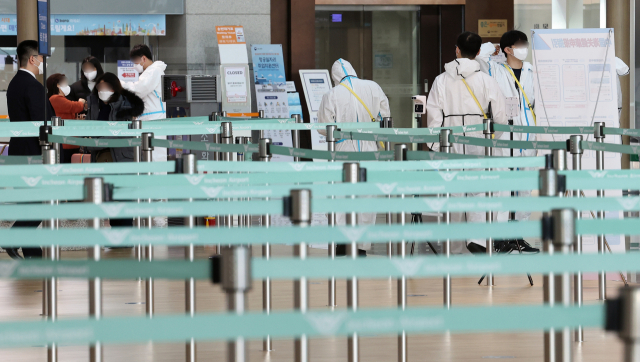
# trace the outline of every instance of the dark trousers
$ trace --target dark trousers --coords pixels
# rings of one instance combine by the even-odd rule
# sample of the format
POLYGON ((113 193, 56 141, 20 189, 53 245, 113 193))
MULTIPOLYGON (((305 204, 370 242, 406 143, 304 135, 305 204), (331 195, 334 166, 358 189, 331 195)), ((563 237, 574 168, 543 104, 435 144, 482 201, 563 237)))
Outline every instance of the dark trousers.
MULTIPOLYGON (((22 248, 23 254, 25 258, 42 258, 42 250, 39 246, 35 248, 22 248)), ((36 228, 40 225, 42 221, 38 220, 39 221, 16 221, 13 225, 13 227, 29 227, 36 228)), ((18 248, 13 248, 7 247, 9 254, 12 255, 12 250, 14 253, 14 255, 17 254, 18 248)))

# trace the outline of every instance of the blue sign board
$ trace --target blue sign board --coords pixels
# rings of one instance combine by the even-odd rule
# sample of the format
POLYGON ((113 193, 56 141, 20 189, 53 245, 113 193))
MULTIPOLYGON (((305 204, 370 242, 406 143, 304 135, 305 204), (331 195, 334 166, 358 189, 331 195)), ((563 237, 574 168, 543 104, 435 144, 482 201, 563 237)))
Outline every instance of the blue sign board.
MULTIPOLYGON (((50 31, 49 35, 60 36, 154 36, 162 36, 166 35, 166 15, 160 14, 128 15, 130 14, 114 15, 72 15, 54 14, 49 17, 50 31)), ((0 15, 0 36, 5 35, 17 35, 17 16, 13 14, 0 15)), ((39 0, 38 3, 38 12, 40 8, 41 1, 46 5, 47 1, 39 0)), ((39 14, 39 29, 41 26, 41 19, 39 14)))
POLYGON ((50 37, 50 17, 49 4, 48 0, 38 0, 37 5, 38 27, 38 51, 40 55, 51 56, 50 37))
POLYGON ((251 47, 255 84, 274 85, 284 88, 286 84, 286 80, 282 50, 282 45, 278 44, 255 45, 254 43, 251 47))

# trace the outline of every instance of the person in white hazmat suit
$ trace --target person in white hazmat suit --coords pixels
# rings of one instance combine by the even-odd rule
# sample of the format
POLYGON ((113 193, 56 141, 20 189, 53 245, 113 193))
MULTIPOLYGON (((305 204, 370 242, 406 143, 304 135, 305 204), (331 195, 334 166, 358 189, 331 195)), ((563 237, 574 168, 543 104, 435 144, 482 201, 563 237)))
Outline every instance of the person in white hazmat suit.
MULTIPOLYGON (((494 123, 507 124, 507 119, 505 113, 505 98, 495 80, 490 76, 480 71, 480 64, 474 59, 479 53, 482 40, 478 34, 466 32, 457 37, 456 54, 457 59, 445 65, 445 72, 437 77, 433 83, 427 102, 427 127, 465 126, 469 125, 482 124, 491 109, 494 123)), ((467 212, 461 215, 457 213, 452 214, 452 222, 461 221, 481 223, 486 222, 486 212, 467 212)), ((470 239, 465 249, 461 243, 453 243, 451 253, 465 253, 467 248, 472 252, 479 252, 479 248, 484 248, 485 240, 470 239)), ((484 147, 459 144, 454 143, 452 148, 453 153, 475 155, 484 155, 484 147)), ((484 138, 482 132, 465 133, 463 136, 484 138)), ((485 193, 467 193, 471 197, 484 197, 485 193)), ((432 149, 439 150, 439 144, 430 145, 432 149)), ((496 132, 495 138, 501 137, 500 133, 496 132)))
MULTIPOLYGON (((161 81, 167 66, 163 61, 153 61, 152 53, 148 46, 144 44, 140 44, 133 47, 130 53, 130 57, 134 64, 135 69, 140 75, 138 81, 134 82, 122 82, 123 87, 131 91, 144 100, 145 107, 144 112, 139 118, 143 123, 142 129, 145 129, 144 121, 148 121, 162 119, 166 119, 166 106, 161 98, 162 90, 161 81)), ((167 152, 166 148, 156 147, 153 152, 153 161, 167 161, 167 152)), ((166 139, 166 136, 161 136, 155 135, 154 138, 166 139)))
MULTIPOLYGON (((481 65, 482 70, 496 80, 505 98, 518 98, 518 115, 509 120, 515 126, 537 126, 535 111, 535 92, 537 85, 534 79, 532 64, 525 61, 528 55, 529 42, 526 34, 517 30, 512 30, 503 34, 499 45, 488 43, 483 44, 477 60, 481 65), (490 59, 490 55, 496 55, 501 50, 506 58, 506 63, 500 63, 490 59)), ((534 149, 513 149, 503 148, 494 150, 494 156, 511 156, 512 151, 514 157, 535 157, 538 151, 534 149)), ((536 134, 524 133, 510 133, 504 132, 499 139, 505 140, 524 141, 536 141, 536 134)), ((534 248, 524 240, 520 240, 519 245, 524 253, 538 253, 538 249, 534 248)), ((529 219, 531 212, 515 212, 515 220, 521 221, 529 219)), ((515 192, 515 197, 531 197, 531 190, 519 190, 515 192)), ((500 212, 498 216, 498 221, 506 221, 508 217, 508 212, 500 212)), ((500 196, 508 196, 509 192, 503 192, 500 196)))
MULTIPOLYGON (((388 99, 379 85, 372 81, 359 79, 352 65, 344 59, 339 59, 334 62, 331 70, 331 74, 335 87, 323 96, 318 113, 318 123, 327 123, 366 122, 379 121, 390 116, 390 111, 388 99)), ((374 141, 342 140, 336 144, 336 151, 343 152, 373 152, 378 151, 378 146, 374 141)), ((377 213, 358 213, 357 218, 357 225, 370 225, 375 224, 377 213)), ((365 255, 367 250, 371 250, 371 243, 358 244, 360 255, 365 255)), ((346 225, 346 214, 337 214, 336 219, 337 225, 346 225)), ((326 130, 319 130, 319 133, 326 136, 326 130)), ((344 252, 342 247, 338 249, 339 255, 344 252)))

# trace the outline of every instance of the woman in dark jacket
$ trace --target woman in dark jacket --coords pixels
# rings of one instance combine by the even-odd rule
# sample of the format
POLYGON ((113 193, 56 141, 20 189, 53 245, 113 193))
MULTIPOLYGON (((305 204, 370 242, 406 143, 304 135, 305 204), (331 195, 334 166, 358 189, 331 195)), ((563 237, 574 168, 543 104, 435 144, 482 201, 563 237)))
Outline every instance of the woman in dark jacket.
POLYGON ((92 56, 89 56, 83 60, 81 67, 82 68, 81 79, 70 86, 71 90, 67 98, 72 101, 79 101, 79 99, 85 99, 85 101, 95 88, 96 80, 104 74, 103 69, 98 59, 92 56))
MULTIPOLYGON (((130 121, 135 117, 140 116, 144 111, 144 104, 143 100, 131 92, 123 88, 117 76, 112 73, 106 73, 96 80, 96 85, 93 91, 87 100, 88 107, 87 114, 87 120, 115 122, 124 121, 130 121)), ((88 147, 92 155, 92 162, 133 162, 133 148, 116 148, 88 147)), ((95 137, 98 138, 118 138, 116 137, 95 137)))

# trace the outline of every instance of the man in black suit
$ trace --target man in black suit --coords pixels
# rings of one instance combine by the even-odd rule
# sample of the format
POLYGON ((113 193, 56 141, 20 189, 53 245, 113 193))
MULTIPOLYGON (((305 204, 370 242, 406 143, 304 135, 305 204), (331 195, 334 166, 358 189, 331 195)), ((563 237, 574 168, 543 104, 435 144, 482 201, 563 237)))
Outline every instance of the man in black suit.
MULTIPOLYGON (((6 94, 8 109, 8 114, 11 122, 38 122, 49 119, 56 114, 46 99, 44 86, 35 77, 43 72, 43 56, 38 55, 38 42, 33 40, 25 40, 18 45, 17 54, 20 68, 9 84, 6 94)), ((9 155, 22 156, 42 155, 38 137, 12 137, 9 146, 9 155)), ((42 258, 42 248, 23 248, 24 258, 42 258)), ((18 221, 12 226, 17 227, 37 227, 42 220, 35 221, 18 221)), ((20 258, 17 248, 6 248, 9 255, 13 258, 20 258)))

